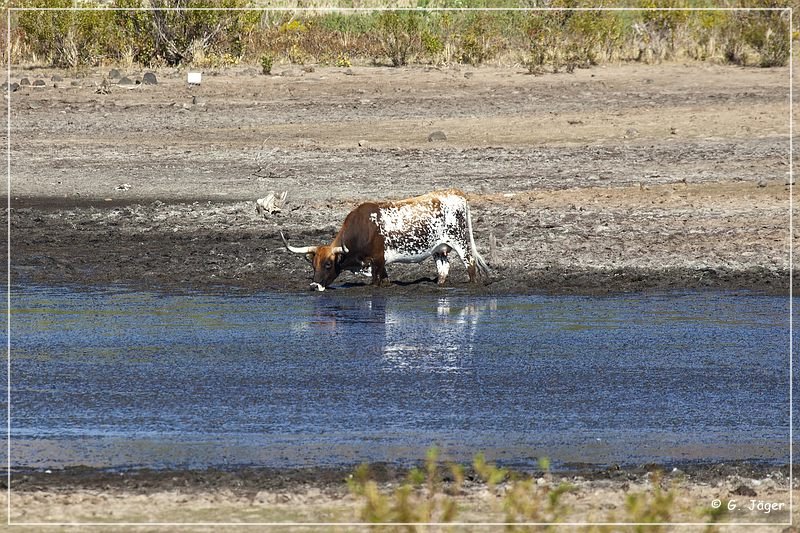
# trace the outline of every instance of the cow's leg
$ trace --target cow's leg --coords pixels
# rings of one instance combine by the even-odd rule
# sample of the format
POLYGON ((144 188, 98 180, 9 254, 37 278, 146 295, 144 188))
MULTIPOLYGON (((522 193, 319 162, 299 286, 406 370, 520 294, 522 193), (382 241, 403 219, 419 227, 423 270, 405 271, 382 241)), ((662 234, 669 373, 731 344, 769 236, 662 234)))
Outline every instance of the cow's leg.
POLYGON ((438 276, 438 285, 444 285, 446 281, 449 271, 450 266, 449 261, 447 255, 447 251, 443 251, 441 252, 437 252, 433 254, 436 265, 438 276))
POLYGON ((371 266, 372 268, 372 284, 376 286, 380 286, 383 280, 388 278, 388 274, 385 268, 385 261, 382 257, 381 259, 374 259, 371 266))
POLYGON ((467 270, 470 282, 477 282, 477 270, 476 261, 472 254, 468 245, 466 245, 451 243, 450 245, 452 249, 456 251, 456 252, 462 260, 467 270))

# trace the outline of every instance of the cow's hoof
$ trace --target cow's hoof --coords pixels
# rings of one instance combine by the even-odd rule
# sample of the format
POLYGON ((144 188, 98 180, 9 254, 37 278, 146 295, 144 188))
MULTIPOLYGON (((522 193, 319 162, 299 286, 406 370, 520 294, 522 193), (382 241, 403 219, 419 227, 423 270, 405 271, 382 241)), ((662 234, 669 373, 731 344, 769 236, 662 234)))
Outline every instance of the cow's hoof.
POLYGON ((320 292, 325 291, 325 287, 318 283, 315 282, 310 284, 310 288, 311 290, 315 290, 320 292))

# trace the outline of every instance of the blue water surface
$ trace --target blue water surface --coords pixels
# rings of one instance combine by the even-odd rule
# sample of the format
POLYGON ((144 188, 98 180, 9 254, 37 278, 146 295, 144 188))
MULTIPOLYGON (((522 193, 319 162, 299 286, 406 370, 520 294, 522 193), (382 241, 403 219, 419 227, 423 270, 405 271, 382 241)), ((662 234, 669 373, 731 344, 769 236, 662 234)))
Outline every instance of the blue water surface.
POLYGON ((476 451, 485 451, 489 458, 524 468, 546 455, 558 465, 701 461, 754 460, 780 463, 788 460, 789 396, 789 345, 788 298, 744 293, 701 292, 590 297, 568 296, 476 296, 449 291, 416 295, 350 294, 345 290, 317 294, 167 295, 114 288, 91 290, 18 285, 12 292, 11 334, 12 462, 17 467, 48 468, 82 465, 110 468, 163 467, 348 465, 365 461, 416 462, 430 445, 438 445, 446 458, 467 461, 476 451))

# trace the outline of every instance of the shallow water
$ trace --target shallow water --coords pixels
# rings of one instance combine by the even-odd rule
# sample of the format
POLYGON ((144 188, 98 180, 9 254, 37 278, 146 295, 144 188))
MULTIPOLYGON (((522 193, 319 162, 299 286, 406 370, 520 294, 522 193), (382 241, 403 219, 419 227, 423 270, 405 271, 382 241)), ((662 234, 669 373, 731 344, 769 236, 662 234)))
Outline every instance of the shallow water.
POLYGON ((788 299, 780 297, 725 293, 642 294, 608 297, 534 296, 475 297, 450 290, 438 295, 383 296, 347 293, 347 289, 319 294, 259 294, 251 296, 164 295, 115 289, 93 291, 25 286, 12 290, 12 464, 17 467, 54 468, 76 465, 117 468, 257 465, 283 467, 353 464, 365 461, 417 462, 428 446, 438 445, 446 458, 465 461, 482 449, 490 459, 519 467, 532 466, 544 455, 557 465, 739 460, 788 461, 789 356, 788 299))

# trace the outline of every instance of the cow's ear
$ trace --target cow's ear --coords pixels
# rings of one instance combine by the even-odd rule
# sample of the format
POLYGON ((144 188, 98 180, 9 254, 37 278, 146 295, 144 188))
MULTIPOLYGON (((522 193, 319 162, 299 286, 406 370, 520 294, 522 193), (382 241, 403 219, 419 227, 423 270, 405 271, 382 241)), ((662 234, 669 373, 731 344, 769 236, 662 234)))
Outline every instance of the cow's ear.
POLYGON ((315 252, 309 252, 305 254, 305 256, 306 260, 310 263, 313 263, 314 255, 315 257, 315 252))

